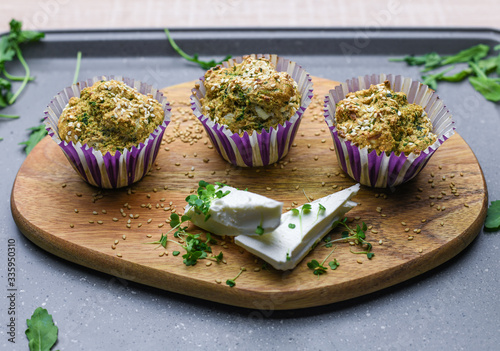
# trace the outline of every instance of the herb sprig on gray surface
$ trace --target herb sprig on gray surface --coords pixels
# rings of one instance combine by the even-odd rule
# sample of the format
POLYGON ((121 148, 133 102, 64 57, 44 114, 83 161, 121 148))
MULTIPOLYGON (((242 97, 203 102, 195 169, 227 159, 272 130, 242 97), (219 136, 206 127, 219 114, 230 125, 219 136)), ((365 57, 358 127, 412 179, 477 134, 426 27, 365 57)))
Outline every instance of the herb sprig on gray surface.
MULTIPOLYGON (((6 35, 2 36, 0 40, 0 109, 13 104, 17 99, 26 86, 28 82, 34 79, 30 74, 30 69, 23 56, 20 45, 24 43, 38 41, 44 37, 44 33, 40 32, 22 30, 22 22, 12 19, 9 24, 10 26, 10 32, 6 35), (25 71, 25 75, 20 77, 11 75, 6 69, 5 64, 12 61, 17 58, 25 71), (14 94, 12 91, 12 81, 22 81, 21 85, 14 94)), ((20 116, 0 114, 0 118, 17 118, 20 116)))
POLYGON ((210 68, 214 67, 231 58, 228 54, 225 58, 220 61, 211 60, 209 61, 205 61, 199 60, 199 55, 195 53, 191 56, 184 52, 175 42, 170 34, 169 29, 164 29, 165 33, 166 34, 170 44, 175 51, 181 56, 188 61, 195 63, 205 70, 209 70, 210 68))
MULTIPOLYGON (((479 44, 461 51, 454 55, 446 56, 440 56, 437 52, 432 52, 424 55, 416 56, 409 55, 402 58, 393 58, 389 60, 394 62, 403 61, 412 66, 423 66, 422 73, 424 73, 448 66, 440 72, 429 74, 422 74, 422 78, 422 82, 433 89, 437 89, 438 81, 458 82, 467 78, 473 87, 489 101, 500 102, 500 53, 492 57, 487 57, 490 51, 489 45, 479 44), (453 74, 445 75, 456 67, 453 65, 458 63, 467 63, 469 67, 465 68, 460 71, 453 74), (490 74, 496 74, 491 77, 490 74)), ((500 51, 500 45, 493 47, 493 51, 500 51)))
MULTIPOLYGON (((31 151, 48 133, 46 129, 42 118, 41 124, 27 129, 27 130, 31 131, 29 135, 29 139, 18 144, 20 145, 25 145, 25 151, 28 156, 31 151)), ((77 59, 75 71, 73 80, 73 84, 77 84, 79 74, 82 54, 80 51, 77 54, 77 59)))

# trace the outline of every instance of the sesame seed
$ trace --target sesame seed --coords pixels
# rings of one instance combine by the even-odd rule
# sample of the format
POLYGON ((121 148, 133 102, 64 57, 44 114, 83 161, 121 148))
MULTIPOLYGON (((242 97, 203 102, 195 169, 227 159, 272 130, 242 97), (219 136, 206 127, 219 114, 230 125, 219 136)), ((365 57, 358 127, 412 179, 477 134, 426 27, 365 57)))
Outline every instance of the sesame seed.
POLYGON ((464 206, 468 208, 470 206, 466 203, 464 203, 464 206))
POLYGON ((444 226, 444 222, 442 220, 440 223, 441 226, 444 226))
POLYGON ((384 243, 382 242, 384 241, 380 240, 378 241, 379 245, 382 245, 384 243))
POLYGON ((318 156, 314 156, 314 160, 318 161, 317 160, 320 158, 318 156))
POLYGON ((117 241, 116 239, 114 242, 115 245, 118 245, 119 243, 118 239, 117 241))
POLYGON ((131 228, 131 224, 129 223, 127 223, 126 226, 127 228, 131 228))
POLYGON ((121 258, 122 256, 122 254, 120 253, 115 254, 117 255, 117 257, 121 258))
POLYGON ((405 228, 405 232, 409 232, 410 228, 405 228))
POLYGON ((358 259, 357 262, 358 264, 362 264, 364 262, 360 259, 358 259))
POLYGON ((122 235, 122 239, 125 240, 126 240, 126 235, 124 235, 126 234, 122 235))
POLYGON ((95 222, 93 220, 89 220, 89 223, 92 224, 95 222))
POLYGON ((221 284, 221 280, 219 279, 215 279, 215 281, 217 284, 221 284))
POLYGON ((207 263, 205 264, 207 267, 212 265, 212 262, 211 261, 207 261, 209 262, 205 262, 207 263))
POLYGON ((379 232, 377 230, 373 229, 370 231, 374 234, 377 234, 379 232))
POLYGON ((426 219, 422 219, 421 222, 424 223, 426 222, 426 219))
POLYGON ((74 224, 70 224, 70 226, 69 224, 70 228, 74 228, 74 224))
POLYGON ((406 222, 401 222, 401 225, 406 226, 406 222))
POLYGON ((96 222, 99 224, 103 224, 103 221, 100 220, 96 222))
POLYGON ((267 192, 268 191, 272 190, 272 188, 270 187, 266 187, 267 192))
POLYGON ((75 213, 79 213, 79 210, 75 208, 74 211, 75 213))
POLYGON ((420 253, 424 252, 423 251, 423 249, 421 248, 417 251, 420 253))
POLYGON ((408 236, 408 241, 410 241, 414 239, 414 237, 412 236, 408 236))
POLYGON ((78 197, 82 197, 82 193, 76 193, 74 194, 78 197))
POLYGON ((420 195, 416 195, 416 199, 421 200, 421 196, 420 195))
POLYGON ((114 251, 116 248, 117 247, 113 244, 112 243, 111 247, 114 251))

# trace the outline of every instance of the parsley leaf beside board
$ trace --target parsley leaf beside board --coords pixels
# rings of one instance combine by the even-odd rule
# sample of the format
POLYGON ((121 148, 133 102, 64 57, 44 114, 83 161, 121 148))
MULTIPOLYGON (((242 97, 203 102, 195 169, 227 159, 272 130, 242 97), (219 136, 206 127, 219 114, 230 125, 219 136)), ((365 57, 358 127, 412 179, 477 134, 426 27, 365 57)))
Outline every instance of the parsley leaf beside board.
POLYGON ((492 202, 488 209, 487 214, 486 220, 484 225, 485 227, 485 231, 496 231, 500 230, 500 200, 497 200, 492 202))
POLYGON ((25 332, 29 342, 30 351, 50 351, 56 342, 58 337, 58 327, 54 323, 51 315, 47 311, 41 307, 38 307, 34 312, 30 319, 26 321, 28 327, 25 332))

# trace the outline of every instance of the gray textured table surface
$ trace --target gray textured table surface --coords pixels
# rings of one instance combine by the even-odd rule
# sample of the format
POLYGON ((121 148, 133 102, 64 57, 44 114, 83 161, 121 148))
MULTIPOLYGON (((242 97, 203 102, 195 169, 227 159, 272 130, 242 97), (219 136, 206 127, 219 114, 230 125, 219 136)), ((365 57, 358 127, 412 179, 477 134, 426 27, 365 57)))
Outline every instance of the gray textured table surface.
MULTIPOLYGON (((70 44, 65 55, 40 47, 27 50, 27 58, 36 80, 29 85, 16 104, 1 112, 21 115, 20 120, 0 121, 1 148, 0 259, 0 286, 7 297, 7 245, 9 238, 16 241, 17 288, 16 309, 16 344, 10 344, 7 332, 9 300, 4 298, 0 304, 0 350, 28 350, 25 334, 25 321, 39 305, 48 309, 59 327, 59 339, 56 350, 107 350, 198 349, 241 350, 251 349, 278 350, 359 350, 363 349, 380 350, 439 350, 496 350, 500 343, 500 305, 498 301, 500 261, 500 234, 481 233, 467 249, 442 266, 404 283, 360 298, 325 306, 294 311, 249 310, 213 303, 144 286, 85 268, 63 260, 38 248, 22 235, 11 218, 10 193, 17 172, 25 158, 20 142, 27 138, 26 128, 38 124, 44 109, 53 95, 72 82, 76 52, 70 44)), ((439 86, 439 94, 454 114, 458 131, 469 144, 479 160, 486 178, 490 199, 500 199, 499 169, 500 155, 496 150, 500 129, 500 106, 487 101, 472 89, 468 82, 454 84, 444 83, 439 86)), ((106 58, 84 52, 80 78, 103 74, 124 74, 162 87, 196 79, 204 71, 171 54, 139 55, 106 58)), ((288 57, 302 64, 311 74, 341 81, 354 76, 383 72, 399 74, 419 78, 419 69, 387 61, 388 56, 367 51, 360 55, 346 57, 334 49, 328 54, 315 55, 307 51, 307 45, 300 51, 286 53, 288 57)), ((12 73, 21 73, 21 67, 11 66, 12 73)), ((278 43, 276 52, 290 50, 278 43)), ((242 45, 235 54, 245 53, 246 47, 242 45)), ((227 48, 221 47, 218 55, 225 56, 227 48)), ((266 45, 272 47, 274 42, 272 37, 266 45)), ((498 36, 492 34, 489 38, 494 42, 498 36)))

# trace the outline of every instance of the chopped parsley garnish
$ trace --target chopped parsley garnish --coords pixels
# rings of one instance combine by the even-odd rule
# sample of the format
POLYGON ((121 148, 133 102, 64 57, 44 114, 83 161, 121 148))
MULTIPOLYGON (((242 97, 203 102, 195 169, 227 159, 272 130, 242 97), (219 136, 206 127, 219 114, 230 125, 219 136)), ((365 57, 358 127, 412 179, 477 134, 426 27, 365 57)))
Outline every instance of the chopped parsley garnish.
MULTIPOLYGON (((165 234, 162 234, 159 240, 147 244, 157 244, 165 248, 167 247, 167 243, 171 242, 181 246, 186 252, 182 257, 184 258, 183 263, 187 266, 191 266, 195 265, 199 259, 209 259, 214 260, 218 263, 223 261, 223 255, 221 251, 217 256, 212 254, 212 249, 209 244, 215 244, 218 242, 213 239, 209 233, 206 234, 206 240, 201 240, 201 234, 192 234, 187 232, 188 226, 184 224, 192 219, 187 215, 180 216, 173 212, 170 217, 170 225, 172 229, 165 234), (182 240, 182 242, 177 241, 172 239, 168 239, 168 234, 173 231, 174 238, 182 240)), ((214 186, 202 180, 199 182, 198 195, 190 195, 185 199, 189 204, 194 207, 196 212, 205 214, 205 220, 208 220, 209 216, 208 212, 210 207, 210 203, 213 199, 225 196, 230 192, 215 191, 214 186)), ((220 186, 224 185, 220 183, 215 183, 220 186)))

